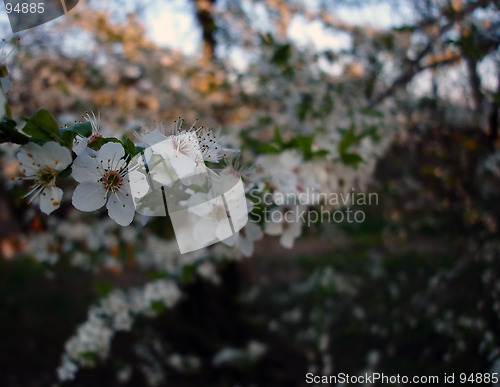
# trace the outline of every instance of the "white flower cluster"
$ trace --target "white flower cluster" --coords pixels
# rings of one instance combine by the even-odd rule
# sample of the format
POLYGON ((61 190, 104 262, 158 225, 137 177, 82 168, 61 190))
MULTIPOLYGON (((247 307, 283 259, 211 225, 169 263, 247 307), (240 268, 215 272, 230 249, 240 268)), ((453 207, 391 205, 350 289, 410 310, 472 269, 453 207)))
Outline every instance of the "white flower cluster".
POLYGON ((136 317, 140 315, 151 317, 157 316, 158 304, 170 309, 180 301, 182 294, 178 286, 171 280, 160 279, 147 284, 144 288, 133 288, 127 291, 114 290, 97 305, 91 308, 88 313, 88 319, 78 327, 76 335, 67 341, 61 364, 57 371, 60 380, 72 380, 79 367, 93 366, 97 360, 106 358, 109 354, 110 344, 115 332, 130 330, 136 317))
POLYGON ((260 342, 254 340, 249 342, 246 347, 241 349, 232 347, 225 347, 218 351, 215 355, 212 362, 215 366, 219 366, 225 364, 231 364, 240 362, 244 361, 248 361, 255 362, 264 355, 267 349, 266 345, 260 342))
MULTIPOLYGON (((250 178, 262 196, 271 195, 273 204, 268 221, 264 224, 263 231, 268 235, 279 237, 281 245, 287 248, 292 248, 295 240, 301 235, 303 226, 303 217, 297 215, 306 210, 308 206, 318 205, 314 197, 320 193, 326 197, 331 194, 338 194, 345 195, 355 187, 364 188, 371 176, 375 166, 376 154, 390 143, 387 139, 379 147, 360 149, 360 154, 364 156, 366 162, 356 168, 351 167, 332 161, 331 157, 314 159, 305 161, 301 153, 296 149, 286 150, 279 154, 266 154, 258 156, 255 161, 255 171, 250 178), (293 205, 282 201, 286 197, 293 205), (283 215, 284 211, 288 212, 287 216, 283 215)), ((323 138, 321 143, 323 147, 327 147, 331 142, 323 138)))
MULTIPOLYGON (((20 179, 35 181, 26 197, 30 197, 30 202, 40 194, 40 210, 48 215, 59 207, 63 196, 63 191, 55 185, 58 175, 70 166, 73 177, 79 184, 73 194, 72 203, 79 211, 90 212, 106 206, 110 218, 120 225, 127 226, 132 222, 135 212, 134 198, 142 198, 149 190, 145 175, 130 168, 128 164, 129 158, 122 144, 114 141, 100 144, 99 123, 96 115, 87 115, 87 120, 91 123, 92 135, 87 138, 77 134, 72 150, 78 155, 73 162, 69 149, 53 141, 46 142, 43 146, 32 143, 22 146, 17 156, 21 170, 25 177, 20 179)), ((192 127, 186 130, 182 128, 182 121, 178 121, 173 135, 167 136, 157 129, 140 138, 147 144, 151 146, 151 150, 169 162, 179 177, 191 174, 204 167, 204 162, 218 163, 229 152, 218 143, 219 135, 212 130, 192 127)), ((161 178, 160 182, 166 184, 173 181, 171 177, 155 173, 155 179, 161 178)))

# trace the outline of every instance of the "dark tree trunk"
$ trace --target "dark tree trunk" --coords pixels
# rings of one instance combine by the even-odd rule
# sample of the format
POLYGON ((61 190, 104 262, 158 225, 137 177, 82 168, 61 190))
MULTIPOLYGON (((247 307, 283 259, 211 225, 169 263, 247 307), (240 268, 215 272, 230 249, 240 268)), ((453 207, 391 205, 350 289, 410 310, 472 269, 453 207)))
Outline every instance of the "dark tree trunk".
POLYGON ((215 35, 217 28, 214 17, 216 0, 193 0, 195 7, 197 20, 202 30, 203 48, 203 61, 207 62, 214 61, 215 59, 216 42, 215 35))
MULTIPOLYGON (((491 104, 491 110, 489 116, 488 122, 489 126, 489 133, 492 145, 494 145, 498 138, 499 120, 499 112, 500 106, 496 99, 494 99, 491 104)), ((497 96, 500 96, 500 64, 499 67, 497 90, 497 96)))
POLYGON ((475 111, 479 115, 483 113, 483 95, 481 91, 481 81, 477 71, 477 60, 474 59, 467 56, 466 61, 469 74, 469 81, 471 89, 474 102, 475 111))

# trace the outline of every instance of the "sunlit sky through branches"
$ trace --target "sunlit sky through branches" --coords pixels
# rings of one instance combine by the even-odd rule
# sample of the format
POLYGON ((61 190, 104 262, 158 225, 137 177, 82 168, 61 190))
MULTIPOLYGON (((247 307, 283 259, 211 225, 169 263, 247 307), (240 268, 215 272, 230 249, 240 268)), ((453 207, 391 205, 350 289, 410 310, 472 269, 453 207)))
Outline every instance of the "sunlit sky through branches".
MULTIPOLYGON (((177 1, 171 3, 167 2, 158 7, 150 8, 146 14, 148 19, 148 31, 152 39, 161 45, 178 50, 188 55, 196 55, 200 50, 200 39, 201 35, 188 0, 181 2, 177 1)), ((289 27, 288 37, 301 46, 314 47, 319 50, 331 50, 336 51, 348 48, 350 44, 348 37, 344 34, 329 30, 318 21, 310 22, 302 16, 295 16, 289 27)), ((354 9, 350 7, 339 7, 336 16, 346 22, 355 25, 368 25, 378 28, 388 28, 402 24, 410 17, 408 12, 396 12, 386 3, 364 5, 354 9)), ((256 16, 255 21, 259 30, 264 31, 270 28, 266 24, 262 11, 263 6, 253 4, 246 7, 246 11, 256 16)), ((229 53, 232 62, 239 68, 244 67, 245 60, 237 50, 229 53)))

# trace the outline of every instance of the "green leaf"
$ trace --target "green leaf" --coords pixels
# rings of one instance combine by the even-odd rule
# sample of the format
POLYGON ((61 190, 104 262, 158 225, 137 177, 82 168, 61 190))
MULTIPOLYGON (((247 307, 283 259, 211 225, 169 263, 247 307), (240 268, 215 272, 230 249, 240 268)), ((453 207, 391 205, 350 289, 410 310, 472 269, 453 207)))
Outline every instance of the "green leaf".
POLYGON ((271 144, 267 143, 260 143, 258 147, 258 152, 261 153, 266 153, 277 154, 281 152, 281 150, 277 147, 271 144))
POLYGON ((77 123, 73 125, 66 129, 66 131, 70 131, 83 137, 90 137, 92 134, 92 125, 88 122, 83 122, 81 123, 77 123))
POLYGON ((334 108, 335 104, 333 97, 330 95, 326 95, 322 103, 321 109, 324 114, 328 114, 332 112, 334 108))
POLYGON ((310 160, 312 157, 313 151, 312 153, 312 148, 314 141, 315 137, 313 133, 312 135, 301 135, 293 137, 291 141, 293 145, 299 149, 302 153, 304 157, 305 160, 310 160))
POLYGON ((152 280, 163 279, 167 277, 167 273, 165 271, 159 270, 155 270, 151 272, 148 275, 149 280, 152 280))
POLYGON ((36 141, 52 141, 63 142, 62 136, 58 125, 56 121, 52 115, 46 110, 42 109, 35 113, 27 122, 23 129, 24 132, 32 137, 36 141))
POLYGON ((134 143, 128 138, 127 137, 124 143, 124 147, 127 154, 130 155, 131 158, 133 158, 138 152, 134 143))
POLYGON ((191 264, 189 264, 182 267, 182 276, 181 280, 183 284, 186 284, 190 282, 195 275, 196 273, 196 269, 195 265, 191 264))
POLYGON ((114 288, 114 286, 112 282, 108 280, 103 280, 94 283, 94 289, 98 294, 99 296, 104 297, 108 295, 114 288))
POLYGON ((158 314, 162 314, 166 309, 166 307, 163 301, 156 300, 152 300, 150 304, 151 308, 158 314))
POLYGON ((4 106, 5 115, 9 118, 12 119, 12 114, 9 103, 7 102, 9 101, 5 101, 4 106))
POLYGON ((285 66, 287 63, 291 55, 291 45, 289 44, 285 44, 281 45, 278 45, 271 59, 271 62, 279 66, 285 66))
POLYGON ((123 144, 120 140, 112 137, 98 137, 97 139, 101 145, 101 146, 109 142, 113 142, 123 144))
POLYGON ((363 162, 363 160, 361 156, 357 154, 353 153, 345 153, 341 154, 341 159, 344 164, 351 166, 357 167, 359 163, 363 162))
POLYGON ((274 136, 274 138, 277 143, 280 147, 284 147, 285 143, 282 137, 278 126, 275 126, 274 131, 275 138, 274 136))
POLYGON ((365 115, 382 118, 384 117, 384 113, 378 110, 365 107, 361 109, 361 113, 365 114, 365 115))
POLYGON ((370 137, 373 141, 378 142, 381 140, 381 136, 378 132, 378 128, 375 126, 370 126, 368 130, 366 131, 366 135, 370 137))
POLYGON ((8 128, 12 129, 16 129, 17 123, 12 119, 6 116, 5 115, 2 119, 2 123, 8 127, 8 128))
POLYGON ((357 135, 355 133, 355 129, 354 125, 350 125, 349 129, 341 128, 339 128, 339 132, 343 135, 338 145, 338 149, 340 154, 346 153, 349 148, 353 145, 357 143, 359 139, 357 135))
POLYGON ((67 168, 61 172, 60 172, 58 176, 61 178, 66 178, 70 176, 72 171, 71 167, 69 167, 67 168))
POLYGON ((314 100, 312 95, 310 94, 302 94, 301 98, 301 102, 297 105, 296 110, 297 116, 302 123, 304 121, 306 117, 308 112, 312 110, 314 100))
POLYGON ((21 133, 16 129, 17 123, 13 120, 7 117, 3 117, 0 123, 0 140, 4 141, 3 140, 18 144, 25 144, 31 141, 29 137, 21 133))
POLYGON ((62 137, 64 145, 69 148, 72 148, 72 145, 75 138, 77 134, 75 132, 67 131, 69 130, 64 130, 60 133, 62 133, 62 137))
POLYGON ((240 135, 242 139, 243 144, 248 147, 259 153, 271 153, 273 154, 280 153, 281 150, 277 146, 270 143, 262 143, 258 140, 251 137, 245 132, 242 132, 240 135))
POLYGON ((260 41, 262 45, 274 45, 274 39, 272 35, 273 34, 267 33, 264 34, 260 33, 259 34, 260 41))
POLYGON ((80 353, 79 356, 82 359, 90 361, 93 363, 94 363, 98 360, 99 356, 98 356, 97 352, 93 351, 85 351, 87 352, 80 353))
POLYGON ((9 73, 8 69, 6 65, 0 63, 0 78, 9 77, 9 73))
POLYGON ((319 150, 312 153, 312 157, 319 157, 317 158, 325 157, 331 153, 328 150, 322 149, 323 150, 319 150))
POLYGON ((496 104, 500 105, 500 93, 499 93, 493 92, 495 93, 488 93, 492 99, 493 99, 496 104))
POLYGON ((263 116, 258 118, 258 125, 261 126, 268 124, 270 124, 272 122, 272 118, 268 116, 263 116))

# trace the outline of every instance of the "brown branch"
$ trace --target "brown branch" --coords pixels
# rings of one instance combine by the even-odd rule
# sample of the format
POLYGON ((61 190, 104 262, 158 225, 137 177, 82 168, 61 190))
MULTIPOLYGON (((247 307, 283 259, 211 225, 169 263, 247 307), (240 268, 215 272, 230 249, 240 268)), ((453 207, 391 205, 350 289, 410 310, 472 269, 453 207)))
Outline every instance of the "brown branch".
MULTIPOLYGON (((461 10, 454 13, 453 15, 453 19, 439 29, 437 33, 430 39, 428 43, 415 59, 408 61, 409 65, 407 69, 385 90, 380 93, 370 100, 368 106, 372 109, 394 93, 398 89, 408 84, 413 79, 415 75, 425 69, 451 63, 457 59, 439 61, 431 67, 422 65, 421 62, 432 50, 436 41, 445 33, 452 28, 455 23, 461 20, 466 16, 478 8, 484 7, 489 5, 491 1, 485 0, 479 0, 476 2, 470 3, 461 10)), ((431 24, 420 25, 417 27, 421 28, 438 22, 439 18, 433 20, 433 22, 428 21, 426 22, 431 24)))
POLYGON ((424 70, 430 69, 434 69, 442 66, 449 65, 461 60, 460 54, 452 57, 436 61, 426 65, 424 65, 417 63, 404 73, 397 78, 390 87, 383 92, 379 94, 373 99, 369 103, 369 108, 372 109, 377 105, 388 97, 392 95, 396 90, 406 85, 420 72, 424 70))

